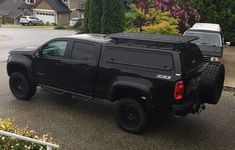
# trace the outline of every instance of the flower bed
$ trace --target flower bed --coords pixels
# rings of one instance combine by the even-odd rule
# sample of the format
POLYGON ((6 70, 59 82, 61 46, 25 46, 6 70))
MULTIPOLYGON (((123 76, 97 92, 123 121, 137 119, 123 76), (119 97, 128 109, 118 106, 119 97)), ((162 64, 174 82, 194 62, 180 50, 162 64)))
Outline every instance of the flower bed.
MULTIPOLYGON (((8 132, 17 134, 23 136, 47 142, 52 143, 52 139, 51 137, 47 135, 39 136, 35 131, 27 129, 29 128, 18 128, 12 120, 8 119, 0 119, 0 130, 8 132)), ((46 150, 46 147, 41 145, 13 138, 0 135, 0 149, 9 150, 46 150)))

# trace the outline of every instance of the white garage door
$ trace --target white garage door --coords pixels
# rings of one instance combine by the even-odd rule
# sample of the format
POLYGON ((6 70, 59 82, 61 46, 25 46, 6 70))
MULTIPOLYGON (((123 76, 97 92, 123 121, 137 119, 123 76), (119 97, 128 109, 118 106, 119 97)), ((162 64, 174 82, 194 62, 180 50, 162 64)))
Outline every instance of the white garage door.
POLYGON ((49 22, 50 23, 55 23, 55 15, 51 13, 38 12, 34 15, 45 23, 49 22))

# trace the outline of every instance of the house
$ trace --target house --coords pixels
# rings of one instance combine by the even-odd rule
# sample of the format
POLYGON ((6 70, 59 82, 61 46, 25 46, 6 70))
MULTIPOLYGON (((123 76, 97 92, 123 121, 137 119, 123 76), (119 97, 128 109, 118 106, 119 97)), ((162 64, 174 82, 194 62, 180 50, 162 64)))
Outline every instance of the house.
POLYGON ((85 2, 85 0, 25 0, 25 3, 18 9, 21 9, 22 10, 24 15, 33 15, 37 17, 42 20, 46 23, 47 22, 53 24, 68 24, 70 19, 73 18, 84 18, 85 2))
POLYGON ((25 3, 25 1, 23 0, 6 0, 0 4, 0 24, 3 23, 18 23, 20 18, 22 15, 22 11, 17 8, 21 6, 21 5, 25 3))

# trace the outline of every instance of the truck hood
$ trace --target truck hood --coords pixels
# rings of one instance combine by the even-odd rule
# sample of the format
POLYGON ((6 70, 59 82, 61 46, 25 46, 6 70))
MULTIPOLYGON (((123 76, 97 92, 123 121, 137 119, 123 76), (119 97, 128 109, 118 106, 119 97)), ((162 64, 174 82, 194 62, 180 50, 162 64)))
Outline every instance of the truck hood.
POLYGON ((200 49, 204 57, 205 56, 214 56, 221 57, 223 54, 223 48, 221 47, 208 46, 204 45, 198 45, 198 46, 200 49))
POLYGON ((23 48, 18 48, 14 49, 9 52, 10 55, 16 54, 29 55, 33 55, 35 51, 36 51, 38 47, 25 47, 23 48))

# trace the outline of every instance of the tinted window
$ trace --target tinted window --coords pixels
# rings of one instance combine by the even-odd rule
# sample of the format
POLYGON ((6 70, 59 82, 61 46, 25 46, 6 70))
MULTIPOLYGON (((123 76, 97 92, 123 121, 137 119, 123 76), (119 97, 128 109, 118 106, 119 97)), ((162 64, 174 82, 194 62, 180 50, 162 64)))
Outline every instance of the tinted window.
POLYGON ((94 59, 96 53, 94 45, 90 44, 91 43, 78 42, 74 42, 74 44, 72 54, 72 58, 81 59, 94 59))
POLYGON ((221 35, 219 34, 214 33, 210 33, 196 32, 189 31, 185 32, 184 36, 194 36, 200 38, 197 40, 191 42, 199 45, 215 46, 222 46, 221 35))
POLYGON ((41 53, 44 56, 52 56, 63 57, 65 55, 65 51, 67 46, 67 41, 55 41, 53 42, 52 42, 43 47, 41 53))
POLYGON ((167 53, 158 52, 150 51, 146 51, 133 49, 113 48, 109 47, 111 48, 107 48, 107 53, 106 60, 111 63, 125 64, 128 65, 143 67, 155 69, 158 69, 169 70, 173 68, 173 64, 171 55, 167 53))
POLYGON ((28 17, 31 19, 40 20, 38 18, 34 17, 28 17))

